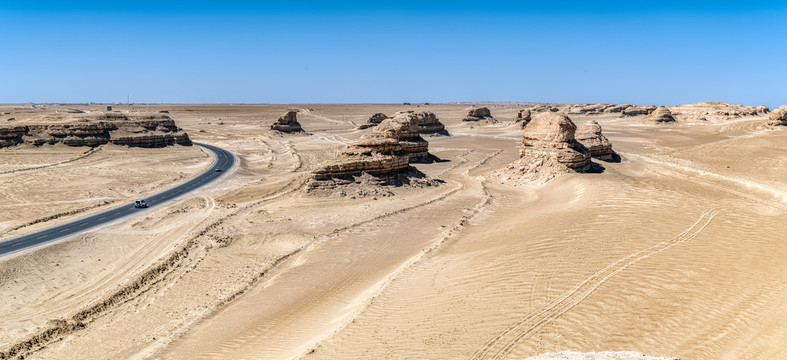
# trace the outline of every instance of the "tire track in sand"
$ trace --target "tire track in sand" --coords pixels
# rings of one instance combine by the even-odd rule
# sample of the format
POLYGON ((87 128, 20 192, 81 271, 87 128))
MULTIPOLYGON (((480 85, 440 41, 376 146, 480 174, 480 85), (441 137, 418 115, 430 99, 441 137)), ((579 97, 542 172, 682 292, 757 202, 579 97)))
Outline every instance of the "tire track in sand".
POLYGON ((702 213, 698 220, 684 231, 674 237, 637 252, 633 253, 614 262, 588 277, 560 296, 524 318, 511 325, 505 330, 487 342, 470 357, 474 360, 487 359, 503 359, 508 355, 523 341, 549 323, 571 309, 593 293, 598 288, 614 276, 637 262, 655 255, 672 247, 691 240, 697 237, 721 210, 717 209, 712 209, 702 213))

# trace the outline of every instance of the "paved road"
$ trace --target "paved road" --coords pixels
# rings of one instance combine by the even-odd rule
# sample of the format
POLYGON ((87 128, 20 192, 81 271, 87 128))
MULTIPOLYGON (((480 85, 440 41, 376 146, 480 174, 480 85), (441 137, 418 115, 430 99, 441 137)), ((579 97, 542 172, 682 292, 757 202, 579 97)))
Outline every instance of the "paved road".
MULTIPOLYGON (((143 208, 139 209, 134 207, 134 202, 81 219, 23 236, 0 242, 0 256, 36 246, 67 236, 74 235, 94 227, 143 211, 148 211, 143 208)), ((194 190, 211 182, 221 176, 235 164, 235 158, 231 153, 223 149, 210 145, 199 143, 193 143, 213 152, 216 156, 216 162, 205 172, 188 182, 145 199, 150 207, 160 204, 194 190), (216 172, 217 167, 222 172, 216 172)))

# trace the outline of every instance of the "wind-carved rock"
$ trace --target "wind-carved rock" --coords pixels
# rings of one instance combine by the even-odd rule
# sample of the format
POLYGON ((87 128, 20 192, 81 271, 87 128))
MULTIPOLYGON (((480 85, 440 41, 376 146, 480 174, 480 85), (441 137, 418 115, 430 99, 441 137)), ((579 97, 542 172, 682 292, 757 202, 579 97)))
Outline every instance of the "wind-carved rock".
POLYGON ((174 121, 169 116, 162 114, 133 114, 111 113, 96 113, 79 116, 75 118, 54 118, 52 123, 43 124, 35 123, 23 126, 5 127, 0 127, 0 147, 12 146, 27 143, 37 146, 60 143, 71 146, 96 146, 108 143, 127 146, 148 147, 162 147, 176 144, 185 145, 191 145, 188 134, 175 125, 174 121))
POLYGON ((620 112, 626 116, 649 115, 658 108, 652 105, 647 106, 643 106, 631 105, 620 112))
POLYGON ((376 126, 384 120, 391 118, 389 117, 383 113, 376 113, 372 115, 371 115, 367 121, 367 123, 363 124, 358 127, 358 129, 364 129, 376 126))
POLYGON ((773 126, 787 126, 787 105, 783 105, 775 110, 771 111, 769 115, 769 119, 766 125, 773 126))
POLYGON ((399 112, 391 120, 392 123, 399 127, 399 141, 403 149, 408 155, 411 162, 427 162, 429 159, 428 146, 428 142, 421 137, 419 133, 419 120, 415 113, 409 112, 399 112))
POLYGON ((643 119, 643 122, 653 124, 660 124, 676 122, 671 112, 666 106, 660 106, 657 108, 643 119))
POLYGON ((575 139, 576 125, 565 115, 553 113, 538 113, 524 129, 522 146, 519 159, 504 169, 493 174, 503 182, 513 182, 520 184, 531 182, 545 182, 554 178, 560 174, 570 172, 585 172, 591 170, 592 164, 589 150, 575 139))
POLYGON ((528 109, 521 109, 523 110, 519 110, 515 119, 515 124, 518 124, 523 128, 530 122, 532 118, 532 114, 530 110, 528 109))
POLYGON ((490 123, 496 123, 497 121, 491 114, 490 110, 486 107, 474 107, 469 109, 467 114, 463 121, 474 122, 482 121, 486 121, 490 123))
POLYGON ((299 133, 304 132, 300 124, 297 120, 297 116, 298 110, 292 109, 278 117, 277 121, 271 125, 271 129, 277 131, 285 133, 299 133))
MULTIPOLYGON (((410 139, 415 132, 417 136, 417 130, 413 128, 412 123, 409 119, 385 119, 369 133, 364 135, 353 144, 349 146, 339 155, 320 164, 312 173, 312 180, 308 188, 310 192, 323 190, 332 191, 344 185, 355 185, 367 188, 356 190, 356 194, 361 196, 371 194, 386 196, 387 192, 381 192, 377 189, 366 189, 370 186, 417 184, 430 186, 433 182, 416 169, 409 166, 410 160, 412 155, 399 139, 410 139)), ((346 195, 345 191, 341 191, 340 195, 346 195)))
POLYGON ((411 114, 416 118, 418 129, 418 133, 422 134, 439 135, 444 135, 448 136, 450 134, 445 129, 444 125, 433 112, 423 111, 416 112, 411 110, 403 110, 394 114, 394 117, 404 114, 411 114))
POLYGON ((614 161, 617 157, 610 142, 602 133, 602 129, 596 120, 591 120, 583 125, 575 132, 575 139, 589 150, 592 157, 607 161, 614 161))

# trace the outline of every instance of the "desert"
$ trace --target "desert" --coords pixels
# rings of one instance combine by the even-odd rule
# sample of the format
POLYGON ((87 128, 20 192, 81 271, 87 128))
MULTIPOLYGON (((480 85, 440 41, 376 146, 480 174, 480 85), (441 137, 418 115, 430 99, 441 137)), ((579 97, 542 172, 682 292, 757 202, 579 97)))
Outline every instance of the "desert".
POLYGON ((126 123, 146 114, 164 114, 191 141, 143 146, 113 143, 22 142, 0 148, 3 240, 62 224, 185 182, 211 168, 214 156, 196 143, 212 144, 232 152, 237 164, 208 185, 120 220, 47 244, 0 257, 0 291, 3 295, 0 359, 133 358, 191 359, 254 358, 469 358, 473 359, 588 358, 775 359, 783 355, 787 309, 782 215, 787 207, 783 149, 787 143, 787 128, 779 124, 781 112, 716 115, 698 123, 690 106, 666 106, 674 122, 647 121, 652 114, 627 115, 620 112, 576 113, 586 105, 487 103, 483 104, 234 105, 115 105, 111 113, 97 105, 3 105, 0 130, 83 122, 121 115, 126 123), (496 121, 470 127, 466 120, 469 105, 486 106, 496 121), (289 133, 271 127, 282 122, 280 114, 294 114, 303 130, 289 133), (390 114, 373 126, 358 129, 377 113, 390 114), (530 109, 533 118, 522 128, 522 109, 530 109), (426 150, 437 161, 418 161, 426 150), (384 181, 392 173, 407 181, 384 181), (420 118, 430 127, 419 135, 420 118))

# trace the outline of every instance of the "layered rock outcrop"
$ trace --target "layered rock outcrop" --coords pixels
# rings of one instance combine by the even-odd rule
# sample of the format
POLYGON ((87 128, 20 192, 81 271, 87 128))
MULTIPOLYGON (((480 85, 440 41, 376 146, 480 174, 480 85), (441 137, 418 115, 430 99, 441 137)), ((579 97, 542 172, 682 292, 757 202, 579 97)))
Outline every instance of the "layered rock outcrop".
POLYGON ((398 127, 399 141, 403 149, 408 155, 410 162, 425 162, 429 160, 428 146, 428 142, 419 135, 419 120, 416 114, 412 112, 399 112, 390 120, 393 125, 398 127))
POLYGON ((297 114, 298 110, 292 109, 278 117, 277 121, 271 125, 271 129, 277 131, 285 133, 299 133, 304 132, 300 124, 297 120, 297 114))
POLYGON ((575 139, 576 125, 565 115, 553 113, 538 113, 524 129, 522 147, 520 151, 520 159, 510 165, 502 171, 494 174, 504 182, 524 183, 533 181, 545 182, 565 172, 585 172, 591 170, 592 164, 589 150, 575 139))
MULTIPOLYGON (((426 185, 430 184, 423 174, 409 166, 411 154, 408 150, 408 146, 404 146, 400 140, 411 138, 413 134, 417 134, 417 128, 411 120, 398 117, 384 120, 369 133, 364 135, 335 158, 326 161, 319 165, 312 173, 312 180, 308 187, 310 191, 326 190, 331 191, 340 186, 353 184, 359 186, 400 185, 409 183, 415 179, 421 179, 426 185)), ((377 190, 367 190, 363 190, 358 194, 372 193, 376 194, 377 190)))
POLYGON ((475 107, 468 109, 467 114, 463 120, 464 121, 472 122, 485 121, 492 123, 497 122, 497 121, 491 114, 490 110, 486 107, 475 107))
POLYGON ((671 112, 666 106, 660 106, 657 108, 643 119, 643 122, 651 124, 660 124, 676 122, 671 112))
POLYGON ((592 157, 607 161, 613 161, 616 157, 611 144, 607 138, 602 133, 602 128, 595 120, 591 120, 582 126, 575 132, 575 139, 588 149, 592 157))
POLYGON ((403 111, 399 111, 393 115, 395 117, 404 114, 412 114, 416 120, 418 128, 418 133, 424 134, 443 135, 449 135, 445 128, 444 124, 441 122, 433 112, 423 111, 416 112, 411 110, 405 110, 403 111))
POLYGON ((22 126, 0 127, 0 147, 12 146, 27 143, 38 146, 46 144, 56 144, 60 143, 71 146, 96 146, 109 143, 119 145, 145 147, 161 147, 175 144, 186 145, 191 144, 188 134, 176 126, 175 122, 169 116, 162 114, 93 113, 76 118, 52 118, 50 123, 37 122, 22 126))
POLYGON ((783 105, 777 109, 769 113, 769 119, 766 125, 773 126, 787 126, 787 105, 783 105))
POLYGON ((519 110, 515 119, 515 123, 520 125, 520 127, 524 127, 530 122, 532 118, 532 114, 530 110, 528 109, 521 109, 523 110, 519 110))

